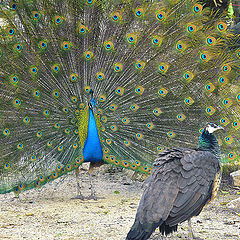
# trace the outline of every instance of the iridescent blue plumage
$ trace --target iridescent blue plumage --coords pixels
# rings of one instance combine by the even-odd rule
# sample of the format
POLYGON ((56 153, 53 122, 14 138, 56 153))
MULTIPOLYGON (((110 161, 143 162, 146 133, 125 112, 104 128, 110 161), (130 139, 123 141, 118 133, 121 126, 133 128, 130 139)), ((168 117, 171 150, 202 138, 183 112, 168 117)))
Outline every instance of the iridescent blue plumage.
POLYGON ((84 161, 87 162, 98 162, 102 160, 103 154, 102 148, 98 132, 95 118, 93 112, 93 111, 90 107, 89 112, 89 116, 88 129, 87 138, 84 145, 83 152, 84 161))

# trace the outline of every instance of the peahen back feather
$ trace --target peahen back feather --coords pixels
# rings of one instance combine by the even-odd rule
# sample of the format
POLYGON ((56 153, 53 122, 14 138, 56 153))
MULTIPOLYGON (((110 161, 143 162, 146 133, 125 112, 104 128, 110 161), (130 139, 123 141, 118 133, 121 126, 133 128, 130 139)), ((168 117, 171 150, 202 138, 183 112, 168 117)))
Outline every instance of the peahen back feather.
POLYGON ((102 0, 23 0, 10 2, 8 6, 1 9, 1 14, 4 18, 4 24, 1 28, 0 89, 0 141, 0 194, 12 191, 18 192, 40 186, 78 167, 84 161, 83 152, 88 135, 89 115, 93 114, 102 148, 104 161, 113 164, 134 170, 149 173, 156 154, 169 147, 197 147, 199 128, 205 122, 216 121, 226 128, 225 134, 218 136, 225 159, 234 161, 239 158, 239 104, 240 100, 239 69, 240 46, 236 41, 240 38, 230 33, 224 19, 215 19, 210 16, 210 11, 193 1, 189 0, 143 1, 121 0, 106 1, 102 0), (97 102, 97 111, 91 112, 89 105, 90 99, 97 102), (94 91, 93 100, 90 89, 94 91))

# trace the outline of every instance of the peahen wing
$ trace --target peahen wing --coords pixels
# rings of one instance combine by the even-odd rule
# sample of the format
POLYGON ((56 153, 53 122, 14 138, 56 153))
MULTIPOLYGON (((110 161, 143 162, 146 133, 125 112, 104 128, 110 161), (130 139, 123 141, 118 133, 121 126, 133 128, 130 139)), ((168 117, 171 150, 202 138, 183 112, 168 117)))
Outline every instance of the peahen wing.
POLYGON ((128 235, 127 239, 146 239, 159 226, 162 233, 168 234, 174 229, 176 229, 176 225, 200 213, 205 204, 211 199, 213 186, 217 174, 220 170, 220 166, 219 162, 214 155, 209 152, 201 152, 196 150, 176 148, 164 151, 165 152, 160 153, 154 164, 148 185, 144 192, 137 211, 135 222, 128 235))
POLYGON ((6 7, 2 7, 1 12, 5 22, 1 29, 1 71, 0 116, 1 138, 0 193, 40 186, 77 167, 83 162, 82 155, 83 142, 87 135, 89 91, 94 89, 94 97, 98 103, 97 125, 101 136, 105 162, 139 171, 149 173, 156 154, 165 148, 177 146, 193 146, 197 141, 199 128, 205 121, 218 121, 226 127, 228 133, 219 137, 226 159, 235 161, 238 157, 239 135, 239 88, 238 84, 239 56, 237 37, 230 34, 223 19, 219 20, 209 17, 209 11, 191 0, 153 1, 132 1, 50 0, 44 1, 24 0, 19 2, 13 1, 6 7))

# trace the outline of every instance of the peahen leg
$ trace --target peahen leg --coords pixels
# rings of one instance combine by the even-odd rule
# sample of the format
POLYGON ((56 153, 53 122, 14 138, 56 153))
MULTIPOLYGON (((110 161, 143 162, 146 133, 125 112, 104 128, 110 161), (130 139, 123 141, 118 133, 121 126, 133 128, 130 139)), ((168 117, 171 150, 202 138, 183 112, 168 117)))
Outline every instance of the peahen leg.
POLYGON ((73 199, 79 199, 84 200, 84 197, 81 192, 81 184, 79 180, 79 169, 78 167, 75 171, 75 173, 77 184, 77 196, 72 198, 73 199))
POLYGON ((191 224, 191 219, 192 218, 188 219, 188 229, 189 231, 188 240, 198 239, 199 240, 203 240, 201 238, 197 237, 194 236, 191 224))

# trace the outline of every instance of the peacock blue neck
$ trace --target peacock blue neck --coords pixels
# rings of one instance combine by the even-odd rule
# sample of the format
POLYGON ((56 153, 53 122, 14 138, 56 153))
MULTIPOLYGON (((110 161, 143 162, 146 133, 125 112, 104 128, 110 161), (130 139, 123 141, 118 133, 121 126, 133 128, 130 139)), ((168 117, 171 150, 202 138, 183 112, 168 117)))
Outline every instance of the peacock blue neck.
POLYGON ((206 151, 210 151, 211 152, 221 161, 221 154, 219 145, 217 140, 213 133, 210 133, 205 130, 204 129, 201 135, 200 134, 199 141, 198 150, 206 151))
POLYGON ((87 162, 97 162, 102 161, 103 155, 102 147, 101 144, 99 136, 95 118, 93 113, 92 109, 89 109, 89 114, 88 129, 87 138, 84 144, 83 153, 84 161, 87 162))

